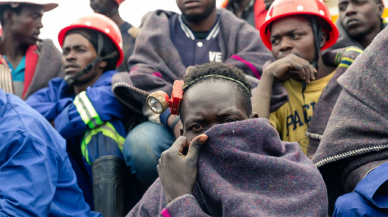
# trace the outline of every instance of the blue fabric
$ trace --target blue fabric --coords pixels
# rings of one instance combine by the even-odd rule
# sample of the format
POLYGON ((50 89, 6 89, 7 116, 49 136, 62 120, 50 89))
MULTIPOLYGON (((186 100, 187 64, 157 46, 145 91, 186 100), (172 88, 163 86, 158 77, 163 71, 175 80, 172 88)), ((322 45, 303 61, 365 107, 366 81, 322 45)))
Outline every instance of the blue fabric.
MULTIPOLYGON (((45 117, 49 122, 54 123, 56 129, 67 141, 67 151, 70 156, 70 160, 73 166, 77 176, 78 184, 83 191, 86 202, 94 209, 93 202, 91 166, 86 161, 82 155, 81 150, 81 144, 85 133, 89 128, 82 119, 76 107, 73 103, 75 96, 73 89, 68 86, 63 78, 55 78, 49 81, 49 87, 40 90, 29 97, 26 101, 29 105, 45 117)), ((116 99, 111 90, 111 78, 117 71, 108 71, 101 75, 101 76, 92 87, 87 87, 86 94, 94 108, 103 122, 110 122, 114 127, 118 134, 125 138, 126 132, 123 122, 126 119, 124 106, 116 99)), ((102 141, 110 141, 110 138, 104 136, 99 133, 93 137, 91 141, 88 145, 89 157, 93 161, 102 156, 109 155, 113 155, 124 158, 116 142, 104 143, 105 147, 100 149, 100 145, 102 141)))
POLYGON ((169 129, 167 119, 168 121, 168 118, 170 115, 171 114, 170 109, 166 109, 160 116, 160 121, 165 127, 169 129))
POLYGON ((25 74, 25 61, 26 57, 24 55, 18 65, 15 69, 5 56, 4 56, 11 70, 12 76, 12 80, 15 81, 24 82, 25 74))
POLYGON ((123 152, 127 166, 128 166, 133 174, 135 174, 139 181, 144 185, 148 187, 155 181, 158 176, 157 172, 156 167, 160 158, 161 153, 171 147, 171 146, 175 140, 174 136, 168 129, 161 125, 151 122, 144 122, 131 130, 127 137, 123 147, 123 152))
POLYGON ((388 216, 388 197, 381 194, 377 191, 384 182, 388 181, 388 163, 385 163, 372 171, 363 179, 360 182, 355 188, 354 192, 346 194, 338 198, 335 205, 335 209, 333 217, 358 216, 388 216))
POLYGON ((81 191, 77 185, 77 180, 67 155, 66 152, 66 142, 50 125, 41 115, 32 109, 18 97, 13 95, 4 93, 0 88, 0 184, 0 216, 95 216, 102 216, 99 213, 91 212, 89 207, 85 201, 81 191))

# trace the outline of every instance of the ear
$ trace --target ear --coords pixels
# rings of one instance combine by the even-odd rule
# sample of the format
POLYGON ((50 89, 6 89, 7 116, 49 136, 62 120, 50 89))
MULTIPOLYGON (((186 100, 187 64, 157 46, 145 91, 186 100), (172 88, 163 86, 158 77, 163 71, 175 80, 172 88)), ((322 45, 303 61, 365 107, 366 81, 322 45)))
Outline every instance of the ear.
POLYGON ((324 32, 323 31, 322 39, 320 44, 320 48, 321 48, 325 45, 327 37, 326 33, 324 32))
POLYGON ((13 19, 12 19, 14 14, 11 10, 7 9, 9 10, 5 10, 3 13, 3 19, 5 24, 11 24, 9 25, 13 24, 13 19))
POLYGON ((98 63, 98 67, 103 68, 105 68, 107 65, 107 61, 101 61, 98 63))
POLYGON ((381 17, 382 17, 384 11, 384 7, 382 3, 380 3, 376 6, 378 6, 377 11, 378 9, 378 16, 381 17))
POLYGON ((258 118, 259 118, 259 115, 257 113, 253 112, 251 116, 251 119, 258 118))

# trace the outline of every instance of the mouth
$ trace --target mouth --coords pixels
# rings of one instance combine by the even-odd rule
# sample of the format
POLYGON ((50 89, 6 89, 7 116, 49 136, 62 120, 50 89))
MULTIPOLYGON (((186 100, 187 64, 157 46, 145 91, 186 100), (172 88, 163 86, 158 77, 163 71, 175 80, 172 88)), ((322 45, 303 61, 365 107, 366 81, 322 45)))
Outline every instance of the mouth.
POLYGON ((347 27, 353 27, 360 24, 360 21, 357 19, 351 19, 347 21, 346 24, 347 27))
POLYGON ((196 0, 186 0, 184 3, 184 4, 187 9, 192 8, 198 7, 200 5, 200 1, 196 0))
POLYGON ((79 70, 79 67, 75 65, 66 65, 64 68, 65 75, 66 74, 70 74, 75 72, 79 70))

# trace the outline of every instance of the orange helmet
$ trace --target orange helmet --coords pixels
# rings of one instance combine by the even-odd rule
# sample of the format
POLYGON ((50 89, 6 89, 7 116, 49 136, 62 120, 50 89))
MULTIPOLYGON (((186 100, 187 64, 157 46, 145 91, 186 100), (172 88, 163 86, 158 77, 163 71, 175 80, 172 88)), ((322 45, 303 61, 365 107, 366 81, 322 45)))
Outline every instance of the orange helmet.
POLYGON ((112 20, 105 16, 100 14, 95 13, 90 15, 82 17, 73 22, 70 26, 66 27, 60 31, 58 38, 60 46, 62 47, 66 35, 69 30, 83 28, 95 30, 109 37, 115 45, 119 53, 119 57, 117 62, 116 67, 122 63, 124 56, 122 49, 123 45, 122 44, 122 36, 120 31, 118 27, 112 20))
POLYGON ((271 23, 283 17, 291 16, 296 15, 306 15, 315 16, 320 18, 327 22, 330 27, 329 32, 325 32, 329 37, 325 44, 321 49, 322 50, 326 49, 333 45, 337 40, 339 36, 339 33, 337 28, 332 21, 328 8, 322 0, 275 0, 268 12, 265 23, 261 26, 260 33, 263 42, 271 51, 272 47, 270 40, 271 33, 267 29, 271 23))
POLYGON ((119 5, 125 1, 126 0, 116 0, 117 4, 119 5))

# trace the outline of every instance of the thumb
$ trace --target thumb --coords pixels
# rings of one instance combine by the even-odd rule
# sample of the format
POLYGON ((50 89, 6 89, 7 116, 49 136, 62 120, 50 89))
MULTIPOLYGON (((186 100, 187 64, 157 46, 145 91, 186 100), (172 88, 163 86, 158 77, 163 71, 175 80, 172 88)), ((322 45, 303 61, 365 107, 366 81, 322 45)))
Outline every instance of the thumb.
POLYGON ((206 134, 201 134, 193 139, 190 144, 187 156, 188 157, 196 160, 198 157, 200 149, 205 142, 207 141, 208 137, 206 134))

